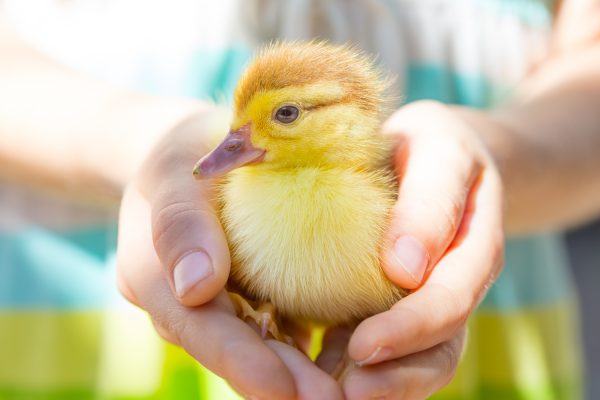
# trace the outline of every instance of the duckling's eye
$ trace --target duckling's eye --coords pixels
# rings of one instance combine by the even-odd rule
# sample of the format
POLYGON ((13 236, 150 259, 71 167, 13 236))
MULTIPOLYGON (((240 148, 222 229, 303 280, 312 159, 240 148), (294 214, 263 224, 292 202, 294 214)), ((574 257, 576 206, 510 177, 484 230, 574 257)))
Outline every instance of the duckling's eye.
POLYGON ((294 122, 298 118, 299 114, 299 110, 296 106, 286 105, 277 109, 274 116, 276 120, 282 123, 287 124, 294 122))

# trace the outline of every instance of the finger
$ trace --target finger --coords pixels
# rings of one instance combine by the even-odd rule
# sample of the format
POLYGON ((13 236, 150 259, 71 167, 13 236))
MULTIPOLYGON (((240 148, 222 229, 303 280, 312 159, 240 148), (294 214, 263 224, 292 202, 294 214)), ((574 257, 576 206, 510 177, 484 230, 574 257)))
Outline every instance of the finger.
POLYGON ((325 372, 315 367, 310 359, 299 351, 283 343, 272 340, 266 340, 266 345, 274 351, 286 365, 291 372, 296 386, 298 399, 315 400, 321 399, 328 400, 343 399, 342 393, 340 388, 330 375, 325 372))
POLYGON ((427 398, 444 387, 450 382, 454 375, 464 347, 464 329, 452 339, 427 350, 398 359, 367 367, 353 369, 343 382, 343 388, 346 399, 350 400, 357 399, 370 399, 419 400, 427 398))
POLYGON ((363 364, 371 364, 400 357, 423 350, 450 339, 463 325, 500 271, 503 260, 503 240, 500 181, 496 173, 486 169, 475 186, 470 196, 465 214, 455 241, 433 271, 423 287, 401 300, 388 311, 374 316, 362 322, 357 328, 349 344, 349 353, 352 358, 363 364))
POLYGON ((245 395, 252 395, 262 398, 292 399, 295 395, 294 381, 288 369, 275 353, 265 345, 259 336, 233 313, 233 307, 226 293, 222 292, 210 302, 199 308, 191 308, 181 305, 174 297, 165 279, 158 259, 152 246, 150 226, 150 206, 140 193, 132 188, 125 193, 122 205, 120 220, 118 264, 122 278, 141 306, 149 312, 158 328, 168 340, 181 346, 204 366, 224 378, 245 395))
POLYGON ((190 177, 181 177, 174 179, 166 179, 169 183, 161 184, 152 198, 153 239, 155 248, 173 291, 183 305, 193 306, 202 304, 209 300, 224 287, 229 275, 230 261, 226 239, 214 208, 208 199, 214 195, 206 183, 198 183, 190 177))
MULTIPOLYGON (((211 371, 227 380, 246 397, 285 399, 296 399, 295 375, 298 371, 291 371, 277 354, 265 344, 256 332, 233 314, 228 313, 226 309, 214 300, 199 308, 174 311, 178 307, 184 307, 174 302, 170 311, 164 312, 164 304, 159 305, 160 311, 151 305, 147 305, 149 310, 166 330, 174 333, 179 344, 193 357, 211 371)), ((224 301, 229 301, 224 293, 224 301)))
POLYGON ((152 212, 152 228, 154 245, 173 292, 183 305, 194 306, 202 304, 213 298, 224 286, 229 276, 230 260, 226 238, 215 211, 214 200, 216 196, 213 184, 207 181, 199 182, 192 177, 193 166, 199 157, 209 150, 199 142, 204 128, 202 123, 195 124, 187 121, 179 129, 180 136, 159 144, 141 171, 142 177, 141 190, 150 201, 152 212))
POLYGON ((316 360, 316 365, 327 373, 332 373, 342 361, 347 350, 347 345, 351 336, 351 330, 344 328, 332 328, 327 331, 323 337, 322 350, 316 360))
POLYGON ((417 288, 422 282, 428 271, 442 256, 452 241, 460 224, 464 211, 468 193, 482 167, 471 157, 466 157, 465 145, 448 135, 415 135, 405 140, 395 153, 396 170, 401 174, 398 199, 392 210, 392 219, 385 241, 382 253, 382 264, 387 276, 400 287, 411 289, 417 288))
POLYGON ((264 343, 258 334, 231 312, 224 303, 229 301, 225 293, 199 308, 192 309, 182 306, 171 296, 172 304, 165 304, 164 298, 169 290, 165 285, 163 293, 152 296, 162 300, 150 300, 144 304, 153 317, 154 321, 168 332, 172 332, 177 342, 193 357, 211 371, 227 380, 246 397, 296 399, 294 378, 280 357, 264 343))

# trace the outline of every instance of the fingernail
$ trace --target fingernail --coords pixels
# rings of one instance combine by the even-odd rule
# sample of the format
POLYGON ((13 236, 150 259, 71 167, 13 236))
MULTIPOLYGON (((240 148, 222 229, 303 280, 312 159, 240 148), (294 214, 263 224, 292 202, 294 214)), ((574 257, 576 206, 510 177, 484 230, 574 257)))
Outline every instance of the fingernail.
POLYGON ((364 359, 355 363, 359 367, 376 363, 387 359, 392 354, 392 350, 388 347, 384 347, 379 346, 375 350, 371 355, 364 359))
POLYGON ((178 297, 182 297, 194 286, 214 273, 214 271, 210 257, 204 251, 197 251, 189 254, 183 257, 177 264, 174 269, 173 275, 175 288, 178 297))
POLYGON ((396 241, 394 248, 395 257, 401 266, 416 283, 421 283, 427 266, 429 257, 425 248, 420 241, 410 236, 403 236, 396 241))

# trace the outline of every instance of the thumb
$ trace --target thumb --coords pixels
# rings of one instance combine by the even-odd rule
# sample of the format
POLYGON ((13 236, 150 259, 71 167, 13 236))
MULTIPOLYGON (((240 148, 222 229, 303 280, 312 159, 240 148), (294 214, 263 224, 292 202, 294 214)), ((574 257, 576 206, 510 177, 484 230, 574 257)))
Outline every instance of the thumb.
POLYGON ((152 203, 152 224, 154 246, 174 293, 181 303, 188 306, 197 306, 210 301, 226 284, 230 269, 230 258, 225 236, 213 206, 209 202, 211 188, 193 187, 194 186, 204 185, 193 180, 190 173, 189 181, 171 182, 177 189, 159 193, 152 203))
MULTIPOLYGON (((170 141, 159 147, 162 151, 151 158, 154 162, 144 171, 143 191, 149 200, 151 208, 152 230, 154 247, 164 269, 171 288, 177 299, 186 306, 195 306, 203 304, 213 299, 226 284, 230 270, 230 257, 225 235, 217 215, 214 204, 215 192, 214 185, 209 181, 198 181, 193 178, 192 171, 193 166, 198 157, 199 146, 180 139, 170 141)), ((185 138, 197 136, 198 129, 195 125, 179 128, 185 138), (190 129, 193 134, 185 134, 190 129)))

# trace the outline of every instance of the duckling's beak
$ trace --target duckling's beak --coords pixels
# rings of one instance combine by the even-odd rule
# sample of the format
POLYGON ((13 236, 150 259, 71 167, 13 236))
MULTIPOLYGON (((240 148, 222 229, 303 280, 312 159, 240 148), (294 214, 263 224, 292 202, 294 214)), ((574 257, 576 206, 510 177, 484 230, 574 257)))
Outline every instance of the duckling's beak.
POLYGON ((255 162, 261 161, 265 153, 263 149, 255 148, 250 141, 251 131, 250 124, 247 124, 237 130, 229 132, 225 139, 211 152, 198 161, 193 170, 193 174, 197 179, 212 178, 221 176, 236 168, 255 162))

